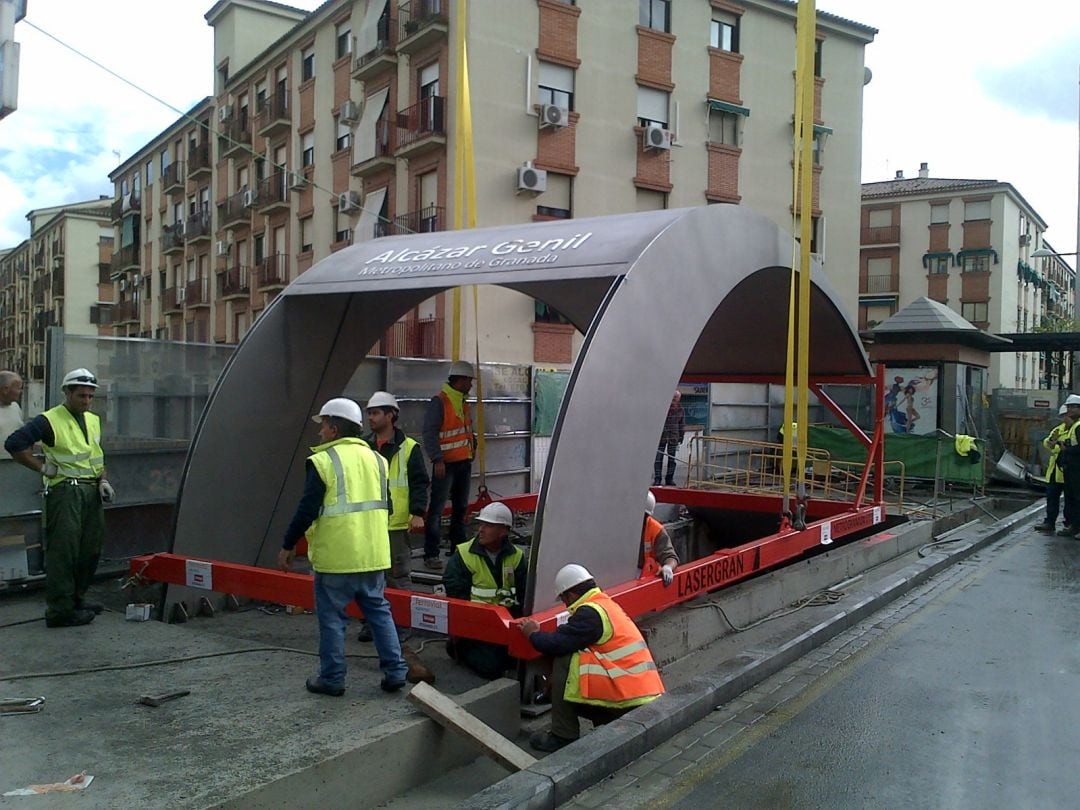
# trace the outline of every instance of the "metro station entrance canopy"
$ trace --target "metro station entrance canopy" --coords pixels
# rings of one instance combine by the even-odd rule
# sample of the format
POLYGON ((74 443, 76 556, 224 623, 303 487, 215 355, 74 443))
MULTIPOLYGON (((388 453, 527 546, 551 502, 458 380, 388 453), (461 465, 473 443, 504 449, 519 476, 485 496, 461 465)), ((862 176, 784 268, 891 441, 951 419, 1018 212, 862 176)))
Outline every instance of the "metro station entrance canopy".
MULTIPOLYGON (((792 240, 769 220, 739 206, 712 206, 384 238, 352 246, 323 260, 290 285, 256 321, 219 380, 193 440, 181 486, 172 550, 176 555, 271 567, 302 488, 304 460, 313 441, 309 418, 325 400, 340 395, 367 352, 397 319, 429 297, 457 286, 491 283, 524 293, 558 310, 586 335, 559 413, 537 505, 527 611, 554 605, 553 574, 568 561, 584 564, 603 585, 635 579, 644 500, 659 436, 672 392, 681 378, 774 382, 784 378, 792 240)), ((858 338, 819 271, 815 273, 811 314, 810 375, 822 382, 871 382, 872 373, 858 338)))

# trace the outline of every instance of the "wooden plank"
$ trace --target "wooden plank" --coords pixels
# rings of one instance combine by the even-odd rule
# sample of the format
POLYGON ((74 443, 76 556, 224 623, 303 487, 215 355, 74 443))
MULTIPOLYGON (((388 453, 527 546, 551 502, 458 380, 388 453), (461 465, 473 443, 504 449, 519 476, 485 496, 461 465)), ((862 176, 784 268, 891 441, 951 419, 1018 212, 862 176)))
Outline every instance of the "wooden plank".
POLYGON ((415 685, 409 692, 408 699, 422 711, 442 726, 460 733, 475 742, 486 754, 505 767, 513 771, 523 770, 536 763, 536 759, 490 727, 460 707, 452 700, 430 685, 422 682, 415 685))

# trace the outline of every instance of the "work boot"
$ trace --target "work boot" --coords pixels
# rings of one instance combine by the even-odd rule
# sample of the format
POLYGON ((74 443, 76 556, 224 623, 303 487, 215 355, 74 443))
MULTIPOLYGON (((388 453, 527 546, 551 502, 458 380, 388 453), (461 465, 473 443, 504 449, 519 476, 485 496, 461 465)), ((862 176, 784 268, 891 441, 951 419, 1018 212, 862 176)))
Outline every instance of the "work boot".
POLYGON ((436 571, 442 571, 444 567, 444 562, 437 556, 432 557, 425 557, 424 562, 425 568, 436 571))
POLYGON ((548 731, 535 733, 529 738, 529 743, 532 748, 539 751, 549 753, 557 751, 576 740, 559 737, 548 731))
POLYGON ((345 691, 344 686, 334 686, 323 681, 317 676, 311 676, 306 681, 306 690, 312 693, 330 696, 342 696, 345 691))
POLYGON ((100 603, 83 599, 75 599, 75 606, 76 610, 81 610, 90 611, 97 615, 101 614, 104 609, 104 605, 100 603))
POLYGON ((380 681, 380 686, 383 691, 390 692, 396 692, 405 686, 407 682, 406 680, 392 681, 385 677, 380 681))
POLYGON ((81 626, 91 623, 95 617, 95 613, 90 610, 75 610, 71 614, 57 618, 46 618, 46 626, 51 628, 81 626))
POLYGON ((1061 529, 1056 532, 1058 536, 1068 537, 1072 537, 1076 534, 1076 529, 1069 525, 1064 525, 1061 529))

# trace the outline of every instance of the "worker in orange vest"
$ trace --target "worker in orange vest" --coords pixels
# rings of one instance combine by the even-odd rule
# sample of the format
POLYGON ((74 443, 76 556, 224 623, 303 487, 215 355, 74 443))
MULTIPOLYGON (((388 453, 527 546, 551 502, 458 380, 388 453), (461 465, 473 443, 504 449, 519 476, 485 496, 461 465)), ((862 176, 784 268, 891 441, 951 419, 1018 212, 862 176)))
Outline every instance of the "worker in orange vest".
POLYGON ((472 364, 464 361, 454 361, 450 367, 447 382, 443 384, 441 391, 431 399, 424 417, 422 435, 423 449, 432 463, 431 494, 425 525, 425 567, 434 570, 442 570, 443 563, 439 556, 442 514, 448 496, 451 502, 451 519, 449 529, 450 548, 453 549, 465 541, 465 518, 471 482, 471 466, 476 444, 471 415, 466 399, 472 387, 475 374, 472 364))
POLYGON ((571 617, 553 632, 541 632, 535 620, 527 619, 518 625, 519 630, 539 652, 553 657, 551 730, 538 732, 529 739, 533 749, 548 752, 555 751, 576 740, 580 734, 579 717, 585 717, 597 725, 605 724, 658 697, 665 689, 652 656, 638 628, 618 604, 600 590, 590 572, 579 564, 565 565, 555 576, 555 587, 571 617))
POLYGON ((671 586, 673 579, 673 574, 679 563, 679 559, 672 542, 663 524, 656 520, 653 516, 656 505, 655 496, 650 490, 647 494, 642 534, 642 545, 639 557, 640 561, 639 568, 644 568, 645 560, 653 558, 660 567, 658 575, 662 577, 665 586, 671 586))

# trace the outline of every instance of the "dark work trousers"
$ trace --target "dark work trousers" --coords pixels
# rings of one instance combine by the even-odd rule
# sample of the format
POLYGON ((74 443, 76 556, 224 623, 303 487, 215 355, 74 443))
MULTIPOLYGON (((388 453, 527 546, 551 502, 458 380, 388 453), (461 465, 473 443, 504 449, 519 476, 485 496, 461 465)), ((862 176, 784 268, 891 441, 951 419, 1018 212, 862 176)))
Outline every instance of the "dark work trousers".
POLYGON ((425 524, 425 559, 438 557, 441 538, 441 525, 442 515, 448 496, 451 502, 452 513, 449 528, 449 537, 451 549, 465 541, 465 516, 471 484, 471 461, 445 463, 446 474, 442 479, 436 478, 433 469, 431 477, 431 496, 425 524))
POLYGON ((564 696, 572 655, 554 657, 552 665, 551 692, 551 732, 554 736, 564 739, 577 739, 580 735, 579 717, 583 717, 591 721, 596 726, 603 725, 616 719, 627 713, 632 707, 621 709, 573 702, 565 700, 564 696))
POLYGON ((1071 466, 1065 470, 1064 497, 1064 512, 1066 523, 1075 529, 1077 525, 1072 522, 1080 513, 1080 464, 1075 467, 1071 466))
MULTIPOLYGON (((1064 484, 1053 481, 1048 481, 1045 488, 1046 494, 1046 508, 1045 523, 1051 527, 1055 526, 1061 504, 1061 498, 1064 488, 1064 484)), ((1073 526, 1068 510, 1066 507, 1064 524, 1068 526, 1073 526)))
POLYGON ((513 661, 508 653, 507 647, 491 643, 457 637, 454 641, 456 660, 471 669, 482 677, 491 680, 502 677, 513 661))
POLYGON ((105 530, 104 513, 96 480, 85 483, 71 484, 70 479, 50 486, 45 502, 46 618, 56 620, 70 617, 75 609, 76 602, 82 600, 97 568, 105 530))
POLYGON ((666 466, 666 474, 664 477, 664 483, 669 486, 674 484, 674 480, 676 461, 676 455, 681 442, 666 442, 660 441, 654 463, 654 485, 659 485, 661 481, 661 474, 665 456, 667 457, 666 466))

